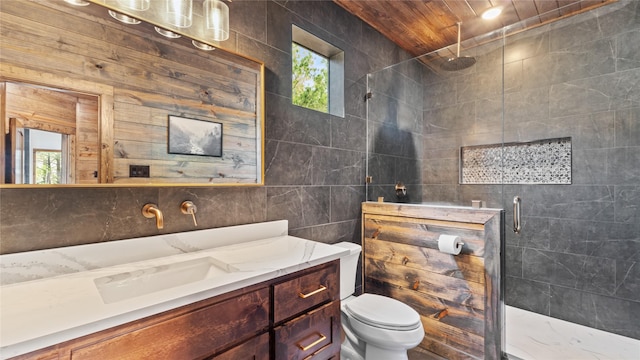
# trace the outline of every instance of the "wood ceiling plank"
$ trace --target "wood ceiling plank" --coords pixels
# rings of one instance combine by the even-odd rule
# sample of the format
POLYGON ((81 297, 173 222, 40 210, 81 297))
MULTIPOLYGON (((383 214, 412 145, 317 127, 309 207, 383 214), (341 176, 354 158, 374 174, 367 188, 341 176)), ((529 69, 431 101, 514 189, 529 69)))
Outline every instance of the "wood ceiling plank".
POLYGON ((540 14, 544 15, 534 21, 528 21, 522 25, 528 27, 533 27, 613 2, 617 0, 551 0, 375 0, 371 1, 355 0, 333 0, 339 5, 368 24, 402 48, 415 56, 426 54, 438 49, 453 45, 457 42, 457 22, 462 21, 462 39, 468 41, 462 46, 468 48, 479 42, 485 42, 488 38, 484 36, 472 41, 468 40, 490 33, 494 30, 526 20, 531 20, 540 14), (481 12, 493 6, 504 6, 503 14, 494 21, 485 21, 480 18, 481 12))
MULTIPOLYGON (((438 46, 446 46, 448 39, 451 35, 445 24, 452 18, 453 14, 445 12, 442 7, 434 6, 430 3, 426 3, 421 1, 413 1, 411 2, 403 2, 396 4, 395 16, 405 29, 405 33, 412 33, 417 35, 413 40, 414 46, 416 46, 421 50, 414 50, 411 52, 415 55, 423 54, 418 52, 430 48, 430 45, 435 44, 438 46)), ((395 34, 390 36, 404 38, 406 34, 395 34)), ((406 41, 410 39, 399 39, 399 41, 406 41)), ((384 7, 386 4, 378 4, 384 7)))
POLYGON ((538 11, 541 22, 545 22, 560 16, 560 12, 558 10, 558 2, 554 0, 534 0, 534 2, 538 11))
POLYGON ((482 13, 487 9, 492 7, 494 5, 488 0, 465 0, 473 10, 476 14, 477 16, 481 16, 482 13))
POLYGON ((559 9, 561 16, 572 13, 581 9, 581 5, 579 1, 575 0, 557 0, 559 5, 559 9))
POLYGON ((603 0, 584 0, 580 3, 581 9, 588 9, 592 7, 601 5, 603 2, 607 2, 603 0))
POLYGON ((457 18, 464 22, 465 21, 470 18, 476 17, 477 15, 473 9, 469 4, 468 1, 452 0, 442 0, 443 4, 449 8, 451 12, 457 16, 457 18))
MULTIPOLYGON (((522 20, 519 15, 512 1, 504 2, 500 5, 503 8, 502 12, 496 20, 502 25, 501 27, 507 26, 518 22, 522 20)), ((498 29, 495 28, 491 30, 498 29)))
MULTIPOLYGON (((512 2, 521 21, 522 20, 530 19, 535 17, 539 14, 537 9, 535 3, 530 0, 513 0, 512 2)), ((538 18, 538 22, 540 22, 539 20, 538 18)))
MULTIPOLYGON (((482 20, 476 12, 470 5, 469 0, 465 1, 455 0, 443 0, 443 2, 455 15, 458 20, 462 22, 462 38, 463 40, 475 37, 477 34, 481 34, 489 32, 493 30, 492 24, 482 20)), ((454 29, 453 35, 455 40, 457 37, 457 33, 456 21, 451 24, 452 29, 454 29)), ((485 3, 491 8, 491 2, 482 0, 482 3, 485 3)))

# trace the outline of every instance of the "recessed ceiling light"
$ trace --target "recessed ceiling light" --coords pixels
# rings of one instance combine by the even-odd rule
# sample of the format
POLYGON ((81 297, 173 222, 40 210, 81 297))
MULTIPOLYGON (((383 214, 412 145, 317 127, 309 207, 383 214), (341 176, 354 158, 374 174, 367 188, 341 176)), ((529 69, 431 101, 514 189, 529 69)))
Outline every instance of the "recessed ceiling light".
POLYGON ((500 15, 502 11, 502 7, 495 7, 487 9, 482 15, 481 15, 483 19, 488 20, 494 19, 500 15))
POLYGON ((86 6, 90 4, 91 3, 81 0, 63 0, 67 3, 76 6, 86 6))

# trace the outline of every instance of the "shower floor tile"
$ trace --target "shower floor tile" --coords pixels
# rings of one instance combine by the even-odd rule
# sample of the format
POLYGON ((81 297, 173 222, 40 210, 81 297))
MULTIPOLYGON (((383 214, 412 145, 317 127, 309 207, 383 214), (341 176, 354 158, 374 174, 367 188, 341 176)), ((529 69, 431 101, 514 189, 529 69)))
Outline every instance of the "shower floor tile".
POLYGON ((589 359, 608 360, 640 360, 640 341, 630 338, 579 325, 516 308, 507 306, 506 311, 506 353, 525 360, 585 360, 589 359))

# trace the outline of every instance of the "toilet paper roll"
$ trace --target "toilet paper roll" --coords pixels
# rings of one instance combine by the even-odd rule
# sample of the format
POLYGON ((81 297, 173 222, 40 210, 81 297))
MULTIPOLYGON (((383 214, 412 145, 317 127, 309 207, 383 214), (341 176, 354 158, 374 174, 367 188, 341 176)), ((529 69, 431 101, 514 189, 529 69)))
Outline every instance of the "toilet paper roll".
POLYGON ((440 234, 438 241, 438 248, 440 252, 456 255, 460 254, 462 248, 464 244, 461 240, 459 236, 452 235, 440 234))

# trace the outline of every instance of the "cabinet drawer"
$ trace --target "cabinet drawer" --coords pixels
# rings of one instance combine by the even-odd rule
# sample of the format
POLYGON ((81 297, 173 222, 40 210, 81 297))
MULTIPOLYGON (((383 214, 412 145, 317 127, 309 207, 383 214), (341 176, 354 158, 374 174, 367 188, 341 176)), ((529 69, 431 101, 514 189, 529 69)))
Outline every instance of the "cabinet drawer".
POLYGON ((326 266, 284 282, 273 285, 274 305, 274 324, 297 315, 320 304, 330 301, 339 299, 339 261, 337 260, 330 263, 326 266))
POLYGON ((340 308, 339 301, 334 301, 308 313, 285 323, 275 328, 274 332, 275 354, 275 359, 329 359, 338 354, 340 350, 341 333, 340 314, 340 308))
POLYGON ((75 360, 96 359, 116 359, 120 360, 133 359, 190 359, 201 358, 212 354, 233 343, 250 337, 266 330, 269 324, 268 314, 269 304, 269 288, 262 288, 250 293, 238 296, 182 315, 171 319, 113 337, 103 341, 71 350, 71 359, 75 360))
POLYGON ((246 360, 269 360, 269 333, 265 333, 253 338, 223 353, 213 357, 211 359, 220 360, 237 360, 241 359, 246 360))

